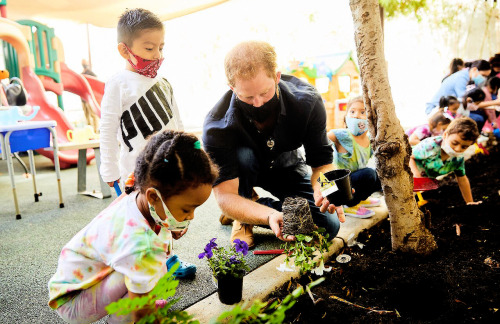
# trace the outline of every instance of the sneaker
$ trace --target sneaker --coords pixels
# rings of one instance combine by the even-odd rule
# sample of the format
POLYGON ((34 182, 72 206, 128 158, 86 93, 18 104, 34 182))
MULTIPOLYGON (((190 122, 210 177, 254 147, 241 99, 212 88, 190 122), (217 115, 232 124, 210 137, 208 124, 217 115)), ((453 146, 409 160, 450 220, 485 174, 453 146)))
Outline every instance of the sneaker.
POLYGON ((351 207, 345 207, 344 205, 344 213, 347 217, 348 216, 359 218, 367 218, 371 217, 375 215, 375 212, 364 207, 358 204, 358 205, 351 207))
POLYGON ((196 269, 196 265, 180 260, 177 255, 174 255, 167 259, 166 263, 167 269, 170 269, 174 264, 178 263, 180 264, 178 268, 174 273, 174 277, 179 278, 179 279, 193 276, 196 272, 197 268, 196 269))
POLYGON ((369 197, 368 199, 360 201, 359 205, 366 208, 371 207, 376 207, 380 206, 381 202, 381 200, 376 198, 369 197))
POLYGON ((236 220, 234 220, 230 240, 232 242, 237 239, 241 239, 239 240, 244 241, 248 244, 250 250, 254 246, 253 225, 243 224, 236 220))

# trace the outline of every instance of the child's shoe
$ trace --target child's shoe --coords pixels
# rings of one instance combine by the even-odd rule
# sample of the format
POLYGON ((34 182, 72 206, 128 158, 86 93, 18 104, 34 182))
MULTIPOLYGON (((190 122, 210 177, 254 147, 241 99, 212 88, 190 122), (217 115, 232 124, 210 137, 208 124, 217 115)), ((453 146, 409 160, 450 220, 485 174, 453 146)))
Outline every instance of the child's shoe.
POLYGON ((178 269, 174 272, 174 276, 179 279, 188 277, 192 276, 196 273, 197 267, 196 269, 196 265, 186 262, 180 260, 177 255, 173 255, 168 260, 167 258, 166 265, 169 270, 174 264, 179 263, 180 263, 178 269))
POLYGON ((371 217, 375 215, 375 212, 364 207, 359 204, 357 205, 352 207, 348 207, 344 206, 344 215, 359 218, 367 218, 371 217))
POLYGON ((380 206, 381 202, 381 200, 377 198, 375 198, 369 197, 368 199, 360 201, 359 205, 366 208, 371 207, 376 207, 380 206))

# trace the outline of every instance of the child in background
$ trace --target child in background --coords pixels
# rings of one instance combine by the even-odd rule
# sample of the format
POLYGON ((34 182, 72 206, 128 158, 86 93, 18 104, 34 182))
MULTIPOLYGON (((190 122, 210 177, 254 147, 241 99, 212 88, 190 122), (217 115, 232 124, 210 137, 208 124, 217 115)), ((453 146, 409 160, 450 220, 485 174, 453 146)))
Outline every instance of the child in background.
POLYGON ((482 89, 485 94, 485 98, 483 102, 482 102, 477 106, 481 109, 484 109, 485 114, 493 129, 497 129, 498 127, 496 120, 499 114, 495 109, 489 109, 486 107, 496 106, 500 106, 500 100, 498 99, 494 100, 494 98, 497 98, 498 92, 500 88, 500 77, 493 77, 488 79, 485 85, 482 89))
POLYGON ((443 109, 444 115, 452 119, 454 119, 461 116, 461 113, 463 113, 463 107, 460 102, 456 97, 452 96, 443 96, 442 98, 441 96, 439 103, 439 107, 434 110, 433 113, 437 112, 440 110, 438 109, 443 109))
POLYGON ((465 109, 466 113, 464 113, 464 116, 469 117, 474 120, 477 124, 479 132, 481 132, 487 118, 486 114, 483 109, 479 109, 479 104, 484 101, 485 97, 485 92, 478 87, 474 87, 466 92, 462 100, 462 104, 465 109))
POLYGON ((367 133, 368 129, 368 124, 366 112, 362 97, 360 96, 351 99, 347 104, 347 113, 345 119, 347 129, 333 129, 328 134, 329 139, 334 143, 334 164, 336 168, 343 169, 348 169, 352 172, 350 176, 352 186, 355 190, 353 195, 353 199, 349 204, 354 207, 344 208, 344 215, 361 218, 367 218, 375 215, 374 211, 367 209, 369 207, 375 207, 380 205, 380 200, 375 198, 368 198, 373 192, 381 190, 381 183, 375 170, 366 166, 373 153, 370 144, 370 140, 367 133))
MULTIPOLYGON (((200 143, 194 135, 173 131, 163 131, 151 137, 145 148, 137 159, 135 173, 135 191, 127 195, 122 195, 96 217, 64 246, 59 258, 57 270, 48 283, 49 291, 49 307, 54 308, 64 321, 74 323, 91 323, 107 315, 105 307, 109 304, 125 297, 135 298, 151 291, 170 266, 167 262, 170 250, 171 230, 181 231, 177 239, 186 233, 189 223, 194 217, 194 210, 206 201, 210 195, 213 183, 217 177, 217 170, 204 150, 200 149, 200 143)), ((111 316, 107 322, 131 322, 146 314, 134 312, 134 319, 111 316)))
POLYGON ((410 159, 410 167, 415 178, 427 177, 432 178, 454 172, 463 198, 468 205, 478 204, 482 201, 474 202, 469 181, 465 173, 465 166, 464 153, 469 146, 473 145, 479 135, 479 132, 475 121, 467 117, 461 117, 452 121, 442 136, 438 136, 425 139, 413 148, 413 153, 410 159))
POLYGON ((423 125, 414 127, 408 130, 406 133, 408 136, 410 145, 414 146, 420 142, 424 139, 429 137, 434 136, 442 135, 447 126, 450 124, 451 120, 448 116, 444 114, 444 110, 445 109, 441 108, 431 116, 428 123, 423 125))
MULTIPOLYGON (((118 52, 126 62, 125 69, 116 74, 107 81, 101 107, 102 111, 100 130, 100 146, 101 158, 100 173, 103 180, 111 187, 117 182, 124 181, 134 170, 136 158, 145 146, 149 135, 165 129, 184 130, 171 86, 166 79, 157 76, 157 72, 163 60, 164 32, 163 24, 157 16, 145 9, 132 9, 124 12, 119 19, 117 28, 118 42, 118 52)), ((179 271, 176 276, 181 279, 184 275, 193 275, 196 271, 196 265, 188 263, 181 262, 179 271)), ((174 254, 173 259, 178 259, 174 254)))

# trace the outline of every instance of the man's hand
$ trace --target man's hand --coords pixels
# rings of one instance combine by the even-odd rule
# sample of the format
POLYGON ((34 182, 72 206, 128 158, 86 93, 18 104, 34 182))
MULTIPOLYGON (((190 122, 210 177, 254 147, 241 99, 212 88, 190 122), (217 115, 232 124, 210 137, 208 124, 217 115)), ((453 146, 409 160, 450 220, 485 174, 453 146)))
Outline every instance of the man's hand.
POLYGON ((269 225, 272 230, 275 234, 278 239, 285 241, 293 241, 295 240, 295 236, 291 235, 286 235, 288 236, 284 237, 282 232, 283 226, 283 213, 281 212, 275 211, 270 213, 268 217, 269 225))
POLYGON ((185 230, 179 231, 171 231, 172 237, 176 240, 180 239, 183 235, 187 232, 188 228, 183 229, 185 230))
POLYGON ((332 214, 336 211, 340 222, 342 223, 345 222, 345 218, 344 211, 342 206, 338 206, 338 207, 330 203, 327 198, 325 198, 322 196, 320 191, 315 190, 313 196, 314 196, 315 204, 316 206, 320 207, 320 212, 324 213, 324 212, 328 210, 328 212, 332 214))

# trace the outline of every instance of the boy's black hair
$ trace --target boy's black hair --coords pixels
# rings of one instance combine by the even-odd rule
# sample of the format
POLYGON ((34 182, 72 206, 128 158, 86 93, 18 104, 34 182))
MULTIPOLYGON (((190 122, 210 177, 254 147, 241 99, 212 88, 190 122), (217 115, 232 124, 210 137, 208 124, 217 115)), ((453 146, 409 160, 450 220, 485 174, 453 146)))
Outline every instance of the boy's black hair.
POLYGON ((493 57, 490 58, 489 62, 492 67, 500 67, 500 53, 495 54, 493 57))
POLYGON ((475 60, 477 61, 473 61, 470 66, 471 68, 475 67, 480 71, 484 71, 491 70, 491 66, 489 62, 485 60, 475 60))
POLYGON ((459 102, 457 98, 455 96, 451 96, 451 95, 449 96, 442 96, 439 101, 439 106, 440 108, 449 107, 450 104, 455 104, 453 103, 459 102))
POLYGON ((152 187, 158 189, 163 197, 168 197, 179 193, 189 188, 194 188, 202 184, 213 184, 218 176, 218 171, 206 152, 200 148, 200 144, 198 138, 191 134, 178 131, 166 130, 152 136, 148 141, 145 147, 136 160, 136 165, 134 173, 135 177, 135 188, 144 192, 147 188, 152 187))
POLYGON ((474 120, 468 117, 461 117, 453 120, 447 128, 446 131, 447 135, 458 134, 463 140, 475 142, 479 136, 479 132, 477 124, 474 120))
POLYGON ((500 78, 498 77, 493 77, 489 79, 488 79, 486 83, 486 86, 488 86, 492 89, 492 93, 497 93, 500 88, 500 78))
POLYGON ((484 101, 484 100, 486 96, 483 90, 478 87, 476 87, 466 92, 463 97, 462 102, 464 104, 464 108, 466 106, 467 98, 471 98, 473 102, 477 102, 484 101))
POLYGON ((124 12, 120 17, 117 27, 117 37, 118 43, 124 43, 131 48, 133 40, 137 37, 137 35, 139 32, 145 29, 163 29, 163 25, 159 17, 150 11, 145 9, 139 8, 134 9, 129 9, 124 12))

